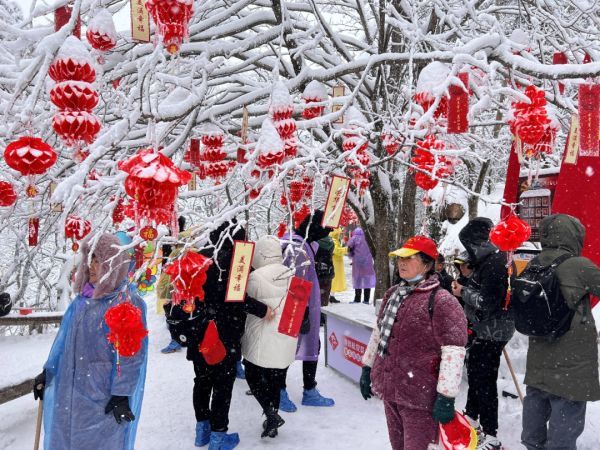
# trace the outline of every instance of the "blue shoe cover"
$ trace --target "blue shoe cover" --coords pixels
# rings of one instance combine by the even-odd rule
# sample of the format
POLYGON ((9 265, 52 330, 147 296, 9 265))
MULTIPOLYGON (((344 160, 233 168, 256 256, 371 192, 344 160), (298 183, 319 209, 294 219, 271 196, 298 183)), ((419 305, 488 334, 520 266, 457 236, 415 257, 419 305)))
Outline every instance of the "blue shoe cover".
POLYGON ((177 351, 181 350, 181 346, 177 341, 173 340, 165 347, 160 351, 165 354, 177 352, 177 351))
POLYGON ((211 435, 211 429, 209 421, 205 420, 206 421, 197 422, 196 426, 196 430, 195 447, 201 447, 206 445, 209 443, 211 435))
POLYGON ((246 377, 244 368, 240 360, 236 364, 236 378, 241 379, 245 379, 246 377))
POLYGON ((210 436, 210 440, 208 450, 230 450, 234 448, 238 445, 240 441, 238 433, 234 433, 228 434, 225 432, 212 432, 210 436))
POLYGON ((279 410, 290 413, 297 411, 297 408, 295 404, 290 400, 288 395, 287 390, 283 389, 280 392, 280 403, 279 410))
POLYGON ((304 390, 303 395, 302 401, 302 405, 308 406, 325 407, 330 407, 335 405, 334 399, 323 397, 316 388, 308 390, 304 390))

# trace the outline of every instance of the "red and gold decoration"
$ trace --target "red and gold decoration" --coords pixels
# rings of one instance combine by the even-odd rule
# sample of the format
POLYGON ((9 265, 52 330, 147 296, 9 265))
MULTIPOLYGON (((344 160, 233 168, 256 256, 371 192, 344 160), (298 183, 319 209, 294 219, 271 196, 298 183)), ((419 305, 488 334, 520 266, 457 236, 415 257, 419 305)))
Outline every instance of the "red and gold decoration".
POLYGON ((312 80, 306 87, 302 95, 302 98, 305 104, 302 114, 303 118, 307 120, 322 116, 326 106, 322 105, 310 106, 314 103, 324 103, 328 98, 327 87, 322 83, 316 80, 312 80))
POLYGON ((536 158, 540 153, 544 153, 548 154, 552 153, 555 138, 558 127, 549 116, 544 92, 536 87, 532 85, 525 88, 525 94, 529 99, 529 103, 525 102, 514 102, 512 106, 512 116, 508 121, 511 133, 518 139, 517 149, 521 155, 531 158, 536 158))
POLYGON ((293 276, 291 279, 284 307, 282 313, 278 328, 279 333, 294 337, 298 337, 305 310, 308 304, 309 299, 312 287, 312 283, 299 277, 293 276))
POLYGON ((272 121, 284 146, 285 158, 289 159, 296 156, 298 145, 296 121, 292 117, 294 109, 293 101, 288 89, 282 81, 276 81, 273 86, 270 100, 269 113, 272 121))
POLYGON ((111 13, 105 9, 100 9, 89 22, 86 34, 87 40, 93 48, 101 52, 105 52, 111 50, 116 46, 117 40, 117 34, 111 13))
POLYGON ((468 131, 469 91, 469 74, 466 72, 462 72, 457 75, 463 86, 453 84, 449 88, 449 94, 447 106, 447 133, 464 133, 468 131))
POLYGON ((600 156, 600 84, 582 83, 579 87, 579 102, 580 156, 600 156))
POLYGON ((117 374, 120 375, 120 356, 127 357, 133 357, 141 348, 144 340, 148 334, 147 330, 142 317, 142 311, 131 303, 132 302, 124 301, 109 308, 104 315, 104 320, 109 330, 107 334, 107 339, 114 347, 117 354, 117 374))
POLYGON ((38 244, 39 226, 39 217, 31 217, 28 221, 28 246, 35 246, 38 244))
POLYGON ((243 302, 245 298, 248 280, 250 272, 252 259, 253 258, 255 245, 253 242, 241 241, 234 241, 233 255, 231 261, 229 276, 225 298, 225 302, 243 302))
POLYGON ((331 180, 328 194, 324 209, 324 212, 321 226, 334 229, 339 227, 343 213, 343 211, 350 188, 350 184, 351 180, 348 178, 334 175, 331 180))
POLYGON ((204 292, 203 287, 207 277, 206 273, 213 261, 209 258, 194 251, 186 251, 183 255, 164 268, 164 272, 170 276, 170 281, 174 289, 172 301, 176 305, 184 303, 187 307, 189 312, 194 310, 194 300, 204 301, 204 292))
POLYGON ((147 0, 145 6, 153 20, 162 39, 163 44, 171 55, 179 52, 180 47, 184 40, 189 37, 189 22, 193 15, 193 0, 147 0))
POLYGON ((363 196, 370 185, 370 170, 366 167, 370 164, 371 158, 368 152, 369 144, 367 138, 363 135, 367 126, 367 120, 359 110, 354 107, 349 107, 346 112, 345 117, 342 147, 344 151, 351 153, 344 159, 349 166, 346 170, 348 174, 352 179, 352 184, 355 188, 359 196, 363 196))
POLYGON ((448 178, 454 171, 453 164, 450 159, 433 153, 440 152, 446 149, 446 145, 443 141, 436 139, 434 135, 428 135, 425 140, 417 142, 417 148, 411 162, 418 167, 422 171, 415 171, 415 182, 422 190, 430 190, 437 186, 439 179, 448 178))
POLYGON ((197 138, 191 138, 189 146, 187 150, 184 155, 184 161, 188 162, 192 166, 197 169, 202 166, 202 161, 200 155, 200 140, 197 138))
POLYGON ((119 198, 116 203, 114 208, 112 212, 112 216, 113 224, 116 225, 120 224, 125 218, 125 209, 124 200, 121 198, 119 198))
POLYGON ((178 192, 178 188, 187 184, 191 178, 191 174, 175 166, 169 157, 152 149, 148 148, 140 151, 126 161, 119 161, 118 168, 128 174, 125 183, 125 190, 130 198, 137 227, 139 227, 143 221, 145 225, 160 224, 167 224, 175 234, 178 229, 175 209, 178 192))
POLYGON ((26 191, 28 197, 35 197, 37 194, 37 190, 33 184, 33 177, 36 175, 42 175, 57 161, 57 155, 53 148, 37 137, 33 137, 23 136, 9 144, 4 151, 4 158, 8 166, 15 170, 19 171, 22 175, 29 177, 29 184, 26 191))
POLYGON ((0 181, 0 207, 9 207, 13 205, 17 199, 17 194, 14 189, 11 183, 4 181, 0 181))
POLYGON ((462 414, 455 412, 455 418, 448 423, 439 425, 439 437, 443 450, 475 450, 478 444, 477 431, 471 426, 469 422, 462 414))
POLYGON ((72 240, 72 250, 77 252, 79 245, 76 241, 82 240, 84 238, 91 232, 91 222, 87 220, 81 218, 75 215, 69 215, 65 222, 64 230, 65 238, 72 240))

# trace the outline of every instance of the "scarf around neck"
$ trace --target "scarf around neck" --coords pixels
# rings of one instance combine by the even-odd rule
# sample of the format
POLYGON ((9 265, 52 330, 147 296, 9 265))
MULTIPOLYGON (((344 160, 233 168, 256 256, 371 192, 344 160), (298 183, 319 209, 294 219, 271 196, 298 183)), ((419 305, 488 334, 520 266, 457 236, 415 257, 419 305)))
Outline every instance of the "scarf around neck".
POLYGON ((388 343, 391 332, 397 318, 397 313, 400 306, 404 301, 414 290, 418 284, 416 285, 400 285, 394 292, 386 304, 381 318, 378 322, 378 326, 380 331, 380 340, 377 352, 382 358, 386 356, 388 343))

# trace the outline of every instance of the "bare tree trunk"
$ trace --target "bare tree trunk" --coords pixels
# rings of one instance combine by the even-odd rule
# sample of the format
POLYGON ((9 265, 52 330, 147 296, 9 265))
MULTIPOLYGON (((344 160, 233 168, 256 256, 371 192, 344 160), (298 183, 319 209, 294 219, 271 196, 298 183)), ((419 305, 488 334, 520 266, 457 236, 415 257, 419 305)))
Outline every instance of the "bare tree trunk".
POLYGON ((397 242, 401 243, 415 234, 416 203, 415 205, 417 188, 413 173, 407 172, 405 179, 404 189, 402 195, 402 200, 401 207, 399 211, 399 227, 398 231, 397 242))
MULTIPOLYGON (((482 165, 480 169, 478 177, 474 185, 472 190, 477 193, 481 193, 490 165, 490 161, 486 160, 482 165)), ((470 220, 478 216, 478 208, 479 196, 471 195, 468 200, 468 212, 470 220)))

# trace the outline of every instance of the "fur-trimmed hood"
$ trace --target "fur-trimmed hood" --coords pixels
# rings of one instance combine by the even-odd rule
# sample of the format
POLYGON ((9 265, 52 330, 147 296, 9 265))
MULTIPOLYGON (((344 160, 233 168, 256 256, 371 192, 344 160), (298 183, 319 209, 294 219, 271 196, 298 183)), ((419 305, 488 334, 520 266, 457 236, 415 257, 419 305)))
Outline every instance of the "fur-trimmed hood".
POLYGON ((95 286, 93 298, 97 299, 111 293, 116 290, 127 277, 130 260, 130 257, 127 251, 118 251, 121 244, 119 240, 115 235, 108 233, 104 233, 99 236, 93 235, 85 239, 81 246, 81 261, 78 269, 74 286, 74 290, 76 294, 81 294, 84 286, 89 280, 89 263, 93 254, 100 263, 100 279, 95 286))

